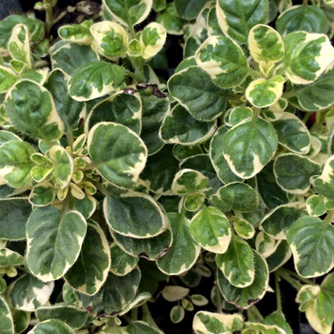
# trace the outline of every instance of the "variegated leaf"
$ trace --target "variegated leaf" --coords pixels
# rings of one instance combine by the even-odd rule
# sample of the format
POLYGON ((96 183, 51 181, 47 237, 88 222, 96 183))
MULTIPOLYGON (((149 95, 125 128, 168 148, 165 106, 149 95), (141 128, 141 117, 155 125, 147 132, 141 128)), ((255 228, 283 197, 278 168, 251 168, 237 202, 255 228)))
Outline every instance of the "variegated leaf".
POLYGON ((193 322, 193 329, 196 334, 218 334, 230 332, 239 331, 244 327, 244 320, 242 315, 236 314, 231 314, 215 313, 204 311, 200 311, 196 313, 193 322))
POLYGON ((258 24, 265 23, 267 19, 269 8, 269 4, 267 0, 249 0, 245 1, 237 0, 217 0, 217 16, 219 25, 224 34, 232 38, 241 44, 246 44, 249 31, 254 26, 258 24))
POLYGON ((258 117, 256 120, 246 120, 240 123, 225 133, 222 142, 222 153, 227 161, 233 173, 242 178, 247 179, 252 177, 261 171, 266 164, 271 160, 277 150, 278 138, 276 131, 270 123, 258 117))
POLYGON ((42 86, 30 80, 20 80, 7 92, 5 103, 5 110, 15 127, 21 132, 29 136, 33 136, 40 139, 53 140, 58 139, 62 136, 64 128, 63 123, 57 113, 55 105, 51 94, 42 86))
POLYGON ((161 24, 154 22, 152 22, 145 27, 142 31, 140 37, 140 41, 143 46, 143 52, 142 57, 146 60, 151 58, 155 56, 162 48, 165 43, 167 35, 165 28, 161 24))
POLYGON ((68 325, 75 330, 79 329, 84 326, 87 320, 87 312, 73 305, 69 305, 64 303, 61 303, 50 306, 42 306, 37 309, 36 313, 37 319, 41 322, 51 319, 57 319, 62 321, 68 325))
POLYGON ((131 237, 127 237, 110 230, 112 236, 115 241, 122 250, 128 254, 125 255, 131 256, 137 258, 143 258, 149 260, 154 261, 160 258, 165 255, 169 248, 172 244, 172 237, 173 239, 171 228, 169 227, 163 232, 157 236, 143 239, 140 239, 131 237))
POLYGON ((297 220, 289 229, 287 235, 287 240, 293 253, 295 266, 297 273, 304 277, 316 277, 324 274, 331 270, 334 266, 334 253, 332 248, 327 246, 334 242, 334 228, 331 224, 316 217, 306 216, 297 220))
POLYGON ((255 276, 252 284, 244 288, 239 288, 232 286, 219 269, 218 272, 218 283, 220 290, 226 301, 241 308, 246 309, 255 303, 262 299, 265 294, 268 283, 269 277, 268 267, 264 259, 256 252, 254 253, 255 276))
POLYGON ((109 196, 111 195, 106 196, 103 204, 104 214, 109 225, 115 232, 128 237, 143 239, 157 236, 166 230, 168 226, 168 220, 167 218, 159 206, 152 197, 141 193, 125 193, 119 197, 109 196))
POLYGON ((327 160, 321 175, 319 177, 315 178, 314 183, 315 190, 320 194, 330 199, 334 199, 334 156, 332 156, 327 160))
POLYGON ((27 185, 31 180, 31 171, 34 165, 30 158, 30 157, 35 151, 29 143, 21 141, 16 140, 12 140, 7 142, 0 147, 0 184, 7 184, 11 187, 16 188, 21 188, 27 185))
POLYGON ((56 319, 50 319, 39 323, 31 330, 27 333, 30 334, 47 334, 51 332, 59 334, 74 334, 74 330, 68 325, 64 322, 60 320, 56 319))
POLYGON ((269 79, 256 79, 250 83, 246 90, 246 97, 248 101, 256 107, 261 108, 269 107, 277 102, 282 95, 283 91, 284 79, 282 76, 276 76, 269 79))
POLYGON ((86 64, 80 67, 73 75, 68 84, 69 92, 72 98, 77 101, 86 101, 98 98, 115 91, 123 82, 125 78, 125 70, 120 66, 106 62, 97 61, 86 64))
POLYGON ((206 187, 208 180, 203 174, 195 170, 189 169, 183 169, 176 173, 173 181, 172 188, 173 192, 178 195, 183 195, 196 192, 202 191, 206 187))
POLYGON ((248 76, 249 70, 247 63, 246 57, 239 45, 229 37, 221 36, 212 36, 207 39, 196 52, 195 58, 198 65, 210 75, 216 85, 222 88, 231 88, 240 85, 246 78, 248 76))
POLYGON ((65 25, 61 26, 58 30, 58 34, 61 39, 71 42, 74 42, 83 45, 91 45, 93 38, 89 30, 91 23, 87 21, 85 21, 80 24, 65 25))
POLYGON ((197 66, 190 66, 178 72, 171 77, 168 82, 168 86, 171 96, 175 99, 198 121, 206 122, 214 120, 224 112, 226 107, 227 101, 223 94, 223 90, 216 86, 210 77, 210 73, 205 71, 197 66))
POLYGON ((124 125, 108 122, 102 122, 97 124, 90 130, 87 143, 90 156, 95 167, 107 180, 120 186, 131 187, 137 182, 139 175, 145 166, 147 157, 147 149, 144 143, 138 135, 124 125))
POLYGON ((18 78, 15 72, 11 69, 5 66, 1 65, 0 66, 0 92, 1 94, 4 93, 10 89, 15 83, 18 79, 18 78))
POLYGON ((127 27, 132 27, 132 26, 140 23, 145 20, 151 10, 153 0, 103 0, 104 5, 113 18, 114 18, 121 23, 129 26, 127 27))
POLYGON ((55 280, 63 276, 78 258, 85 235, 86 235, 87 225, 85 218, 78 211, 69 211, 64 215, 54 207, 50 206, 43 208, 38 208, 30 215, 27 225, 27 237, 28 241, 27 250, 27 264, 32 273, 44 282, 55 280))
POLYGON ((95 43, 94 49, 100 54, 107 58, 113 60, 118 58, 116 57, 125 56, 129 39, 127 31, 119 24, 115 22, 109 21, 104 21, 93 24, 90 28, 90 32, 94 39, 95 43))
POLYGON ((294 84, 308 84, 313 82, 318 79, 332 61, 334 56, 334 49, 326 35, 305 32, 299 31, 301 32, 294 32, 287 35, 284 39, 284 43, 286 50, 286 55, 284 59, 284 63, 287 68, 286 73, 289 80, 294 84))
POLYGON ((251 29, 248 36, 248 44, 250 52, 254 60, 259 63, 263 62, 266 63, 276 63, 283 59, 284 55, 284 46, 283 41, 279 33, 268 25, 258 24, 251 29))
POLYGON ((168 275, 178 275, 188 270, 193 266, 197 259, 200 253, 200 246, 196 245, 191 236, 188 225, 189 223, 183 214, 175 213, 169 213, 168 217, 170 221, 173 234, 173 244, 169 249, 166 255, 161 258, 157 260, 157 265, 160 270, 164 273, 168 275))
POLYGON ((238 236, 242 238, 243 239, 252 239, 255 233, 255 229, 251 223, 240 217, 234 216, 230 219, 232 220, 234 229, 238 236))
POLYGON ((176 105, 172 110, 165 118, 161 126, 160 131, 160 136, 162 140, 168 143, 172 143, 184 145, 193 145, 201 143, 205 141, 211 137, 216 128, 216 121, 205 122, 201 122, 193 118, 189 112, 184 108, 180 105, 176 105))
POLYGON ((292 254, 292 253, 288 244, 285 240, 284 240, 279 243, 279 244, 276 249, 275 252, 268 257, 266 259, 270 273, 275 271, 286 263, 290 258, 292 254))
POLYGON ((204 208, 193 217, 190 223, 189 229, 191 234, 194 239, 200 246, 209 251, 218 254, 225 253, 229 246, 232 234, 230 224, 228 220, 225 215, 221 211, 214 207, 208 207, 204 208))
POLYGON ((292 194, 302 194, 306 193, 309 189, 311 184, 310 179, 312 176, 320 174, 320 166, 316 163, 311 160, 311 159, 294 154, 282 154, 275 159, 274 166, 274 172, 276 180, 279 186, 285 191, 292 194))
POLYGON ((115 316, 121 312, 135 297, 138 289, 141 278, 141 273, 138 267, 125 276, 116 276, 111 273, 109 273, 106 283, 102 287, 95 295, 91 296, 83 295, 85 294, 76 293, 77 296, 85 308, 90 307, 92 314, 112 314, 115 316))
POLYGON ((8 42, 7 48, 13 60, 26 64, 27 68, 31 68, 31 60, 28 29, 24 24, 17 24, 14 28, 8 42))
POLYGON ((53 290, 54 286, 54 282, 44 283, 42 282, 32 275, 28 273, 19 278, 9 286, 8 291, 8 298, 11 305, 14 309, 29 312, 33 312, 40 306, 44 305, 48 302, 53 290))
POLYGON ((138 263, 139 259, 128 254, 124 251, 123 252, 122 248, 117 245, 117 243, 114 243, 110 246, 111 262, 110 270, 114 275, 118 276, 122 276, 126 275, 132 271, 138 263))
POLYGON ((0 332, 3 334, 13 334, 15 333, 14 328, 13 318, 9 307, 6 302, 4 298, 0 296, 0 332))
POLYGON ((218 267, 222 272, 227 280, 234 286, 240 288, 244 288, 251 285, 253 283, 255 275, 254 261, 254 257, 253 252, 251 248, 248 243, 237 236, 233 236, 230 244, 227 250, 224 254, 219 254, 216 258, 216 262, 218 267))
POLYGON ((87 226, 87 233, 83 243, 81 251, 75 263, 68 271, 65 276, 66 280, 71 287, 80 292, 89 295, 93 295, 98 292, 107 279, 108 274, 111 262, 110 257, 110 252, 107 239, 103 231, 97 223, 89 222, 87 226))

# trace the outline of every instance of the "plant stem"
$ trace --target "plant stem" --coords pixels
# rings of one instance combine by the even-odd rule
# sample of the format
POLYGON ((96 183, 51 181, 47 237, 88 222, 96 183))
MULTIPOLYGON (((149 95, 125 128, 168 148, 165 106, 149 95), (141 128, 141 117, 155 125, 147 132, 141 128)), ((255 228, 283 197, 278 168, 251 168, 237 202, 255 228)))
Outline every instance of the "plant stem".
POLYGON ((334 217, 334 210, 329 210, 331 211, 328 211, 326 218, 325 217, 324 222, 326 225, 331 223, 333 221, 334 217))
POLYGON ((46 37, 48 38, 50 37, 50 33, 53 23, 53 8, 51 2, 47 0, 44 0, 45 9, 46 13, 46 37))
POLYGON ((277 310, 281 313, 282 313, 282 309, 281 296, 279 283, 280 279, 279 275, 276 271, 275 273, 275 286, 276 298, 277 310))
POLYGON ((303 0, 303 5, 304 7, 308 6, 308 0, 303 0))
POLYGON ((222 302, 221 295, 218 285, 217 280, 216 283, 216 293, 217 297, 216 301, 217 305, 217 313, 222 313, 222 302))
POLYGON ((292 271, 285 269, 282 268, 278 270, 278 275, 285 279, 287 281, 298 290, 300 289, 302 285, 298 282, 295 280, 297 279, 305 284, 314 285, 316 284, 312 281, 306 278, 300 276, 296 273, 292 271))

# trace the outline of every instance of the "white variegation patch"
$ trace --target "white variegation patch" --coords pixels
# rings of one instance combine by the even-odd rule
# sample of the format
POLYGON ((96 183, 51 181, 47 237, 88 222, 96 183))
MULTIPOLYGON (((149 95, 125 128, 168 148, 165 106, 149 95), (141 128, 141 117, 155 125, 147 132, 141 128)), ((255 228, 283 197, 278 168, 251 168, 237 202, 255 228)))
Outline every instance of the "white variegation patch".
POLYGON ((14 60, 19 61, 26 64, 27 67, 30 68, 32 67, 31 60, 29 40, 29 35, 27 26, 23 24, 17 24, 12 31, 12 33, 7 46, 9 52, 13 59, 14 60))
POLYGON ((143 52, 142 57, 147 60, 151 58, 157 54, 162 48, 166 40, 167 34, 166 30, 160 23, 152 22, 145 27, 141 33, 140 37, 140 41, 143 46, 143 52))

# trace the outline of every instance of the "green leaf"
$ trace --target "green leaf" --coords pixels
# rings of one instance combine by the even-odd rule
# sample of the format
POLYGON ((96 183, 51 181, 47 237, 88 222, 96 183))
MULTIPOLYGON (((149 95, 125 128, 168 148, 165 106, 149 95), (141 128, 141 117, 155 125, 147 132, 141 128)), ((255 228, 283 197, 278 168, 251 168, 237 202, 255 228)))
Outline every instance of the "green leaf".
POLYGON ((130 187, 134 185, 137 181, 139 176, 145 165, 147 157, 147 149, 143 141, 131 130, 123 125, 110 122, 101 122, 94 126, 89 133, 88 140, 88 150, 93 163, 101 174, 109 181, 121 186, 130 187))
POLYGON ((90 46, 75 44, 77 43, 69 43, 64 41, 60 41, 55 44, 50 51, 52 64, 52 69, 61 69, 71 77, 76 71, 80 67, 99 60, 96 52, 92 50, 90 46))
POLYGON ((332 273, 324 278, 320 287, 320 291, 316 297, 315 302, 315 309, 320 320, 324 322, 328 325, 332 324, 334 320, 334 274, 332 273))
POLYGON ((276 63, 283 59, 284 55, 284 48, 283 41, 280 35, 274 29, 269 26, 261 24, 258 24, 251 29, 248 36, 248 44, 250 52, 254 60, 258 63, 264 62, 265 63, 276 63))
POLYGON ((9 286, 8 291, 8 298, 11 305, 14 309, 29 312, 33 312, 40 306, 44 305, 48 302, 54 287, 54 282, 44 283, 42 282, 35 277, 28 273, 22 276, 9 286))
POLYGON ((234 235, 227 250, 224 254, 218 254, 216 258, 216 262, 218 267, 222 272, 229 283, 236 287, 240 288, 244 288, 251 285, 253 283, 255 275, 254 262, 254 257, 253 252, 251 248, 247 242, 234 235))
POLYGON ((225 134, 222 141, 222 153, 227 161, 232 171, 239 177, 247 179, 252 177, 261 171, 264 166, 272 159, 277 149, 278 139, 276 131, 270 123, 258 117, 257 119, 247 120, 235 126, 226 133, 225 134))
POLYGON ((173 75, 168 82, 168 88, 172 97, 178 101, 196 120, 208 122, 213 120, 220 116, 225 111, 227 100, 223 95, 223 91, 215 85, 210 77, 210 75, 197 66, 191 66, 173 75))
POLYGON ((264 259, 256 252, 254 252, 255 277, 252 284, 247 287, 243 288, 239 288, 232 286, 219 269, 218 272, 218 285, 222 294, 228 303, 230 303, 244 309, 248 308, 255 303, 262 299, 265 294, 268 283, 269 276, 268 269, 267 265, 264 259))
POLYGON ((107 239, 102 229, 96 223, 90 222, 87 226, 87 233, 82 246, 81 252, 73 266, 68 271, 65 276, 65 279, 71 287, 80 292, 89 295, 93 295, 97 293, 107 279, 111 261, 110 258, 110 252, 107 239))
POLYGON ((51 319, 57 319, 63 321, 73 329, 79 329, 84 326, 87 320, 87 315, 86 311, 79 308, 73 305, 61 304, 56 304, 52 306, 43 306, 38 308, 36 312, 37 319, 41 322, 51 319))
POLYGON ((161 209, 152 197, 139 193, 127 193, 129 194, 124 194, 119 197, 107 196, 104 201, 104 214, 110 227, 116 232, 122 235, 139 239, 144 238, 148 238, 156 236, 166 230, 168 225, 168 221, 161 209))
POLYGON ((310 5, 306 6, 301 5, 297 5, 289 8, 280 15, 276 21, 276 28, 281 35, 286 35, 292 32, 297 31, 305 31, 311 33, 320 33, 327 34, 329 27, 328 22, 325 13, 321 9, 315 6, 310 5))
POLYGON ((125 29, 119 24, 115 22, 109 21, 104 21, 93 24, 90 28, 90 31, 94 39, 93 49, 103 56, 107 58, 116 61, 117 57, 124 56, 126 52, 129 38, 127 33, 125 29))
POLYGON ((235 182, 236 183, 231 183, 220 188, 216 194, 210 197, 210 201, 216 206, 224 212, 228 212, 232 210, 243 212, 250 212, 255 210, 259 205, 259 199, 257 193, 253 188, 248 185, 243 183, 235 182))
POLYGON ((269 235, 262 231, 260 231, 257 235, 255 239, 255 249, 265 258, 266 258, 276 251, 276 249, 279 244, 280 243, 269 235))
POLYGON ((309 159, 295 154, 282 154, 275 159, 274 166, 274 172, 276 180, 279 186, 285 191, 289 193, 296 194, 301 194, 306 193, 309 189, 311 184, 310 179, 312 176, 320 174, 320 166, 316 163, 309 159))
POLYGON ((273 253, 268 257, 266 259, 270 273, 275 271, 286 263, 290 258, 292 254, 292 253, 287 242, 285 241, 281 241, 279 245, 277 247, 274 253, 273 253))
POLYGON ((282 95, 284 82, 284 78, 278 75, 267 80, 262 78, 252 81, 249 85, 246 90, 246 97, 248 101, 256 107, 261 108, 269 107, 277 102, 282 95))
POLYGON ((183 27, 187 22, 187 21, 179 17, 176 10, 175 5, 175 3, 168 3, 165 11, 160 14, 157 18, 157 22, 163 25, 166 30, 168 34, 175 35, 182 35, 183 33, 183 27))
POLYGON ((0 200, 0 239, 10 240, 14 241, 23 240, 26 238, 26 226, 27 220, 32 211, 30 203, 26 200, 13 199, 9 200, 0 200))
POLYGON ((216 85, 222 88, 231 88, 242 84, 248 75, 249 70, 245 54, 237 43, 228 37, 222 36, 212 36, 207 39, 196 52, 196 61, 199 66, 208 73, 216 85))
POLYGON ((282 116, 277 120, 272 123, 278 134, 280 144, 287 148, 294 153, 305 154, 309 152, 311 145, 311 137, 309 132, 307 128, 301 120, 296 116, 290 113, 284 112, 282 116))
POLYGON ((95 125, 100 122, 113 122, 125 125, 139 135, 141 131, 142 104, 139 93, 124 90, 124 91, 114 95, 100 102, 94 106, 86 120, 86 124, 87 132, 95 125))
POLYGON ((214 121, 208 122, 201 122, 194 119, 188 111, 180 105, 176 105, 172 110, 170 114, 167 115, 162 124, 160 130, 160 136, 165 142, 170 143, 174 143, 184 145, 193 145, 204 142, 211 137, 216 128, 216 124, 214 121))
POLYGON ((167 193, 172 194, 171 189, 172 183, 175 175, 179 169, 179 161, 173 158, 172 151, 172 145, 166 145, 163 149, 156 154, 148 158, 147 163, 141 177, 144 181, 148 183, 151 191, 155 193, 161 194, 165 194, 167 193))
POLYGON ((86 235, 87 225, 85 218, 78 211, 70 211, 64 214, 53 206, 42 208, 38 208, 32 212, 28 220, 27 227, 27 236, 28 240, 27 251, 27 264, 32 273, 44 282, 55 280, 63 276, 78 258, 85 235, 86 235))
POLYGON ((265 166, 261 172, 257 176, 257 184, 259 193, 263 201, 268 208, 273 209, 278 206, 289 202, 288 198, 288 194, 279 187, 275 179, 273 168, 273 162, 271 162, 266 166, 265 166))
POLYGON ((306 203, 306 208, 309 215, 314 216, 318 216, 318 217, 323 215, 327 212, 327 208, 326 205, 328 201, 326 198, 320 195, 313 195, 309 197, 308 196, 306 203))
POLYGON ((61 119, 66 127, 73 130, 77 130, 80 124, 80 119, 85 116, 85 104, 81 102, 76 101, 72 99, 68 92, 66 77, 66 75, 61 69, 56 69, 51 72, 45 85, 45 86, 51 93, 53 97, 58 115, 61 119))
POLYGON ((268 0, 249 0, 245 1, 237 0, 217 0, 217 16, 219 25, 224 34, 232 38, 241 44, 247 44, 247 40, 248 34, 251 28, 258 24, 265 23, 267 19, 269 8, 268 0))
POLYGON ((239 331, 244 327, 244 321, 242 315, 238 314, 233 314, 213 313, 205 311, 200 311, 195 314, 193 325, 193 330, 198 334, 218 334, 230 332, 239 331))
POLYGON ((116 276, 111 273, 109 273, 106 283, 102 287, 94 296, 88 296, 78 293, 77 295, 85 308, 90 307, 93 314, 111 314, 115 316, 123 310, 127 305, 130 302, 135 298, 139 285, 141 277, 140 269, 136 268, 125 276, 116 276))
POLYGON ((259 323, 246 322, 245 325, 245 330, 244 328, 245 333, 249 333, 256 331, 257 333, 266 334, 285 334, 285 331, 279 327, 275 325, 267 325, 259 323))
POLYGON ((326 35, 324 35, 299 31, 288 34, 284 39, 284 42, 286 53, 284 60, 284 64, 287 68, 285 73, 290 81, 294 84, 308 84, 317 80, 330 64, 334 56, 334 49, 326 35))
POLYGON ((92 196, 86 194, 84 198, 80 200, 73 197, 71 202, 70 204, 70 208, 75 210, 79 212, 87 219, 88 219, 93 215, 95 211, 97 206, 97 202, 95 198, 92 196))
POLYGON ((0 65, 0 93, 3 93, 9 90, 15 83, 18 79, 18 78, 15 72, 11 69, 2 65, 0 65))
POLYGON ((125 78, 125 70, 123 67, 109 63, 100 61, 95 61, 81 66, 74 74, 68 83, 69 93, 74 100, 81 101, 86 101, 98 98, 115 91, 123 82, 125 78))
MULTIPOLYGON (((130 237, 126 237, 111 230, 110 231, 114 240, 122 250, 122 251, 127 253, 126 256, 132 256, 132 259, 141 258, 154 261, 165 255, 172 243, 172 234, 171 229, 169 226, 164 232, 154 237, 147 238, 143 239, 134 238, 130 237)), ((113 274, 117 275, 116 273, 113 274)))
POLYGON ((261 222, 261 229, 269 235, 274 238, 278 240, 282 240, 286 239, 286 235, 288 230, 293 223, 304 215, 301 209, 296 204, 290 203, 292 204, 282 205, 277 207, 271 212, 265 216, 261 222))
POLYGON ((13 334, 15 333, 14 328, 13 318, 11 314, 10 309, 5 300, 5 299, 0 296, 0 332, 3 334, 13 334))
POLYGON ((171 226, 173 234, 173 244, 169 249, 166 255, 161 258, 157 260, 157 265, 160 270, 164 273, 168 275, 178 275, 188 270, 193 266, 197 259, 199 255, 200 251, 200 246, 196 245, 191 236, 188 225, 188 221, 183 214, 175 213, 169 213, 168 216, 171 226))
POLYGON ((132 26, 140 23, 145 20, 151 10, 152 6, 152 0, 103 0, 104 5, 113 18, 114 18, 121 23, 126 25, 131 28, 132 26))
POLYGON ((7 142, 8 142, 12 140, 16 140, 21 141, 21 138, 16 135, 13 133, 9 131, 4 130, 0 130, 0 146, 7 142))
POLYGON ((160 92, 157 86, 153 85, 154 86, 148 86, 147 89, 141 90, 140 91, 142 102, 142 126, 141 137, 148 149, 148 154, 151 155, 155 154, 163 148, 164 144, 159 135, 159 130, 165 116, 170 109, 170 102, 167 96, 160 92), (150 93, 150 88, 152 90, 150 93))
POLYGON ((110 247, 111 261, 111 265, 110 270, 114 275, 118 276, 122 276, 126 275, 132 271, 136 266, 139 260, 139 259, 128 254, 119 246, 114 242, 110 247))
POLYGON ((327 246, 334 242, 334 227, 326 222, 314 217, 306 216, 297 220, 289 229, 287 235, 287 240, 292 251, 294 258, 295 267, 298 274, 304 277, 313 277, 320 276, 331 270, 334 266, 334 253, 332 248, 327 246))
POLYGON ((34 153, 34 149, 26 142, 16 140, 12 140, 7 142, 0 147, 0 184, 4 184, 8 183, 9 186, 15 188, 20 188, 26 186, 31 180, 31 171, 34 165, 34 163, 30 160, 30 156, 34 153))
POLYGON ((292 86, 291 94, 295 95, 300 105, 304 110, 309 111, 316 111, 324 109, 328 107, 334 103, 334 98, 331 93, 334 88, 334 68, 325 71, 316 81, 308 85, 304 86, 296 85, 292 86))
POLYGON ((319 194, 324 196, 330 199, 334 199, 334 177, 333 173, 334 165, 334 155, 327 160, 321 175, 314 180, 314 185, 315 189, 319 194))
POLYGON ((229 122, 231 125, 232 126, 236 125, 246 119, 254 117, 253 116, 253 111, 250 107, 246 107, 240 106, 241 107, 236 107, 229 110, 228 119, 229 117, 229 122))
POLYGON ((224 214, 221 211, 214 207, 208 207, 204 208, 193 217, 190 223, 189 229, 192 236, 197 243, 202 247, 207 250, 211 252, 220 254, 225 253, 229 245, 231 238, 232 233, 230 225, 228 220, 224 214))
POLYGON ((37 324, 33 329, 28 332, 28 334, 46 334, 50 333, 65 334, 74 334, 74 332, 71 327, 62 321, 57 319, 50 319, 37 324))
POLYGON ((21 132, 29 136, 33 136, 40 139, 51 140, 59 139, 63 134, 64 127, 62 122, 57 113, 55 105, 51 94, 42 86, 30 80, 21 80, 14 85, 7 93, 5 104, 5 110, 15 127, 21 132))
POLYGON ((270 325, 274 325, 278 326, 285 331, 285 334, 293 334, 293 332, 290 326, 286 320, 282 312, 277 310, 269 315, 264 319, 263 324, 270 325))
POLYGON ((71 42, 74 42, 83 45, 91 45, 93 39, 88 27, 83 24, 73 24, 71 25, 65 25, 61 26, 58 30, 58 34, 61 39, 71 42))
POLYGON ((44 23, 39 20, 33 18, 29 18, 22 15, 9 15, 3 19, 0 23, 0 47, 1 51, 7 50, 7 44, 10 37, 14 28, 18 24, 23 24, 27 26, 30 35, 31 41, 36 42, 43 38, 44 30, 44 23))
POLYGON ((19 334, 25 331, 29 325, 30 321, 30 313, 18 310, 13 310, 12 312, 15 330, 16 333, 19 334))
POLYGON ((191 20, 196 19, 198 15, 204 6, 208 1, 209 0, 176 0, 175 3, 176 10, 179 16, 187 20, 191 20))

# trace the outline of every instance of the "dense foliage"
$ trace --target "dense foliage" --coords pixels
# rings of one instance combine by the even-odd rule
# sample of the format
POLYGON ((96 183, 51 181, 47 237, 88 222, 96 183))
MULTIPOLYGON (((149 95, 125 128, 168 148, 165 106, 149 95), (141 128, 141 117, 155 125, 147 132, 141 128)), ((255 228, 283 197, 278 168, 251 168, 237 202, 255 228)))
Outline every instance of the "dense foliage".
POLYGON ((56 40, 50 32, 59 18, 52 13, 56 0, 45 0, 34 7, 46 14, 46 23, 31 17, 12 15, 0 22, 0 264, 0 333, 61 334, 86 333, 143 334, 161 334, 149 309, 159 297, 170 302, 170 318, 173 323, 181 322, 185 313, 195 310, 192 330, 198 334, 217 334, 237 332, 244 334, 292 334, 283 314, 279 282, 284 279, 296 289, 296 302, 317 333, 330 333, 334 319, 334 240, 334 49, 330 41, 334 31, 334 0, 311 0, 295 6, 290 0, 184 0, 104 0, 100 13, 90 13, 89 1, 80 2, 83 19, 75 24, 60 26, 56 40), (169 35, 177 35, 183 43, 184 59, 167 82, 157 74, 167 61, 163 48, 169 35), (277 299, 277 312, 261 315, 256 306, 266 294, 274 291, 277 299), (206 296, 193 292, 203 278, 213 276, 211 295, 206 296), (291 257, 296 271, 284 268, 291 257))

